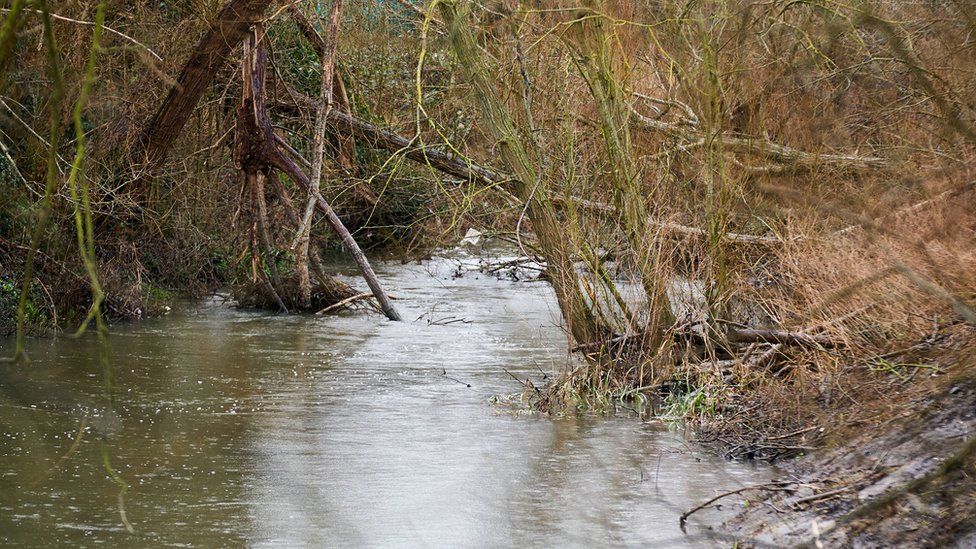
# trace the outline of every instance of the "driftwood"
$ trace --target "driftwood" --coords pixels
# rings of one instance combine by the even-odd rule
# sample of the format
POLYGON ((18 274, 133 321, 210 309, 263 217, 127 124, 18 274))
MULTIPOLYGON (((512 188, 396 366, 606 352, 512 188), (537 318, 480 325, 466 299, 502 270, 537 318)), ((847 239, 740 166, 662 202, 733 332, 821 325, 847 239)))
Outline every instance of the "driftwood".
MULTIPOLYGON (((817 335, 796 331, 769 329, 737 328, 733 327, 726 331, 727 341, 734 344, 755 343, 773 343, 776 349, 783 345, 832 348, 842 346, 841 342, 822 335, 817 335)), ((649 336, 645 331, 632 334, 621 335, 606 340, 587 342, 572 347, 571 352, 591 352, 606 348, 612 348, 636 342, 640 342, 649 336)), ((700 334, 695 334, 684 331, 677 331, 675 337, 686 337, 701 338, 700 334)))
MULTIPOLYGON (((356 293, 353 289, 338 279, 327 274, 323 265, 317 247, 311 247, 309 257, 313 271, 321 286, 325 288, 331 287, 337 290, 337 293, 344 293, 349 294, 356 293)), ((289 222, 294 226, 298 226, 300 222, 298 215, 287 192, 280 180, 277 173, 272 171, 267 176, 268 181, 271 182, 272 191, 279 199, 289 222)))
MULTIPOLYGON (((391 320, 398 321, 402 319, 379 282, 365 255, 342 221, 323 197, 317 196, 315 206, 324 215, 329 226, 340 239, 353 258, 384 313, 391 320)), ((297 165, 294 161, 279 152, 269 159, 272 165, 286 174, 299 186, 308 191, 310 184, 308 177, 297 165)))
POLYGON ((367 299, 374 296, 371 292, 362 292, 364 293, 359 293, 332 304, 316 312, 316 315, 323 315, 333 311, 338 310, 355 302, 360 300, 367 299))
POLYGON ((768 329, 734 328, 727 333, 729 341, 735 343, 772 343, 776 344, 821 347, 838 347, 841 343, 826 336, 810 334, 798 331, 776 330, 768 329))

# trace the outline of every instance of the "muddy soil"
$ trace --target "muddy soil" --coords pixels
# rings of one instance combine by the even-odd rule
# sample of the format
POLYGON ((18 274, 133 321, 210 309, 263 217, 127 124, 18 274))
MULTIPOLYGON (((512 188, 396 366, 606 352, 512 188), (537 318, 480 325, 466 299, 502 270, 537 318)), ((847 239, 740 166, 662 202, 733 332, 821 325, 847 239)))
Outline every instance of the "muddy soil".
POLYGON ((783 465, 784 474, 778 480, 728 498, 746 498, 745 509, 724 524, 722 530, 740 541, 739 546, 882 547, 976 547, 976 445, 972 439, 976 423, 976 378, 971 376, 921 400, 906 404, 904 413, 889 420, 886 425, 863 432, 835 448, 814 453, 783 465))

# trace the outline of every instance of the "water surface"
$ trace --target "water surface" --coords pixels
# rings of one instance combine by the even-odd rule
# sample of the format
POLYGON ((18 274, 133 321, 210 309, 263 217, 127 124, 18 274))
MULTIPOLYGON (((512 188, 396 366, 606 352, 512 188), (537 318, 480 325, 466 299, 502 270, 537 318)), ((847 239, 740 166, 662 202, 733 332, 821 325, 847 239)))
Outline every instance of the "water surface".
MULTIPOLYGON (((707 531, 693 525, 686 536, 678 529, 678 514, 719 492, 762 481, 769 472, 746 464, 728 463, 661 426, 632 417, 528 417, 490 403, 491 397, 521 391, 513 376, 539 383, 566 365, 565 342, 548 284, 501 280, 468 270, 475 261, 462 255, 411 265, 381 265, 379 271, 407 322, 392 323, 375 314, 352 312, 330 317, 283 316, 236 310, 217 300, 180 309, 163 318, 113 327, 110 359, 115 371, 112 409, 107 405, 105 369, 94 337, 31 341, 29 368, 6 369, 0 382, 0 543, 12 546, 82 545, 207 547, 436 546, 728 546, 704 537, 707 531), (119 514, 119 487, 106 471, 103 453, 127 485, 123 507, 135 533, 126 532, 119 514), (84 436, 75 445, 82 420, 84 436)), ((12 354, 12 342, 4 341, 0 353, 12 354)), ((700 517, 714 521, 718 516, 707 510, 700 517)))

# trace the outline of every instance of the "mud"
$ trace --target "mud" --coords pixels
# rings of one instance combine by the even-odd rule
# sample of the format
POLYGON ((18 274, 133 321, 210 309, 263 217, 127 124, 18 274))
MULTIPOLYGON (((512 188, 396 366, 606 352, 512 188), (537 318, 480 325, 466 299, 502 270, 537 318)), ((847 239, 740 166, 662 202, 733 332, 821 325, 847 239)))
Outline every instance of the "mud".
POLYGON ((724 524, 723 530, 741 541, 740 546, 883 547, 976 547, 976 459, 971 438, 976 427, 976 378, 970 377, 924 399, 906 404, 905 411, 879 427, 873 427, 833 449, 817 452, 781 465, 785 472, 777 481, 743 494, 746 498, 744 509, 724 524))

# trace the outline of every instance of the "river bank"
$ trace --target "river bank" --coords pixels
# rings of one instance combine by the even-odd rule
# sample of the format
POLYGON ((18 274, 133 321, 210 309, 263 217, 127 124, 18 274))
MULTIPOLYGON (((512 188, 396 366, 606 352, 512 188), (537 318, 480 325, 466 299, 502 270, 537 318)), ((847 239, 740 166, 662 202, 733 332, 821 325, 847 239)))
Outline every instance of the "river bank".
MULTIPOLYGON (((364 310, 324 316, 291 315, 236 309, 221 299, 179 304, 166 316, 116 324, 109 335, 113 404, 109 404, 97 335, 28 340, 29 366, 2 365, 5 378, 0 385, 0 453, 5 461, 0 482, 0 541, 9 546, 109 543, 116 545, 315 546, 327 540, 340 545, 596 545, 600 544, 685 547, 727 544, 706 529, 679 530, 677 515, 718 490, 767 481, 772 469, 761 464, 728 462, 659 422, 645 423, 631 415, 570 414, 551 418, 492 403, 493 397, 518 392, 524 379, 541 386, 566 366, 565 338, 548 284, 480 274, 478 257, 464 256, 407 264, 377 263, 377 270, 395 296, 406 321, 392 323, 364 310), (105 477, 103 450, 125 484, 124 508, 135 533, 126 531, 119 516, 119 485, 105 477)), ((13 341, 4 339, 0 351, 10 353, 13 341)))
POLYGON ((844 443, 784 465, 785 474, 745 495, 748 504, 736 517, 725 523, 724 530, 743 540, 745 546, 887 547, 896 546, 927 547, 972 547, 976 541, 976 455, 972 435, 976 426, 976 380, 962 378, 947 383, 943 389, 917 401, 905 402, 906 412, 883 423, 877 429, 868 427, 844 443))

